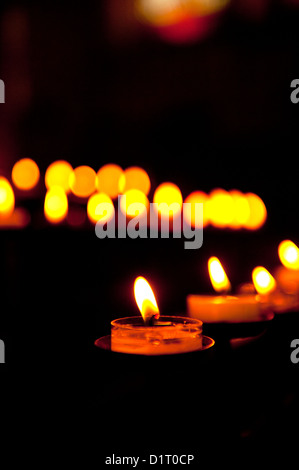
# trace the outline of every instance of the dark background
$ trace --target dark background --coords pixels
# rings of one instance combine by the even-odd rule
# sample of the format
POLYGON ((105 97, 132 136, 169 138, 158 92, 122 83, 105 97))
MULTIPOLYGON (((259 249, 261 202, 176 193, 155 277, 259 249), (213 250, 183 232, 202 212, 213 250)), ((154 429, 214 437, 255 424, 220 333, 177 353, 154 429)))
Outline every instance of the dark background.
MULTIPOLYGON (((64 448, 66 459, 83 455, 83 462, 100 465, 109 451, 123 455, 136 455, 149 449, 203 454, 206 448, 209 461, 214 462, 216 450, 225 442, 228 456, 233 461, 246 444, 243 458, 247 458, 255 446, 264 448, 267 461, 279 450, 288 457, 297 439, 298 393, 296 366, 290 363, 290 341, 298 336, 298 323, 293 316, 274 321, 260 341, 241 351, 229 349, 230 331, 210 331, 220 339, 215 355, 189 359, 143 362, 137 358, 119 359, 96 350, 93 343, 96 338, 109 333, 111 319, 137 313, 132 291, 134 279, 139 274, 148 277, 156 291, 161 311, 166 314, 184 312, 186 294, 211 290, 206 271, 207 258, 213 254, 223 259, 233 286, 250 280, 251 270, 256 264, 263 264, 271 270, 278 264, 277 245, 284 237, 299 242, 297 214, 298 195, 297 130, 299 108, 290 101, 290 82, 298 77, 299 7, 295 2, 232 2, 215 31, 201 40, 185 44, 168 44, 144 28, 132 15, 131 2, 113 0, 53 4, 49 2, 1 2, 1 77, 6 85, 6 103, 0 107, 0 166, 4 175, 9 175, 14 161, 26 156, 35 159, 43 173, 52 161, 62 157, 75 166, 88 163, 97 171, 104 163, 115 162, 124 167, 140 165, 149 172, 153 189, 162 181, 172 181, 180 186, 184 197, 197 188, 208 192, 216 187, 255 192, 265 201, 269 218, 261 230, 254 232, 205 229, 203 247, 196 253, 185 250, 181 240, 97 240, 91 224, 75 230, 66 226, 52 227, 43 220, 43 182, 39 183, 40 197, 18 202, 30 208, 33 223, 24 231, 1 231, 1 310, 0 337, 6 342, 6 363, 3 375, 4 405, 14 417, 7 428, 8 439, 25 436, 28 422, 34 423, 33 446, 51 443, 54 449, 64 448)), ((264 331, 264 325, 255 332, 264 331)))

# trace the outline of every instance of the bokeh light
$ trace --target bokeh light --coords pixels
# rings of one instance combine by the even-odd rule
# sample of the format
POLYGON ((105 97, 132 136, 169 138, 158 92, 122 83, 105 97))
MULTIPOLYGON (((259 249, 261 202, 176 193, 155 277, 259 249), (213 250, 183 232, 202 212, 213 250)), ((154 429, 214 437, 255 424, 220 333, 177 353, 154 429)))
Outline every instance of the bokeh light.
POLYGON ((68 200, 66 195, 62 188, 58 186, 54 186, 48 190, 45 197, 44 206, 44 212, 46 219, 52 223, 58 223, 62 221, 66 217, 68 210, 68 200))
POLYGON ((13 213, 15 204, 15 199, 14 192, 8 180, 4 177, 0 177, 0 216, 3 217, 8 217, 13 213))
POLYGON ((150 178, 145 170, 139 167, 135 166, 134 167, 130 167, 126 169, 120 179, 119 184, 119 189, 122 194, 132 189, 136 189, 143 192, 147 196, 149 193, 151 186, 150 178))
POLYGON ((249 206, 250 210, 250 214, 248 219, 245 225, 247 229, 256 230, 263 226, 267 218, 267 212, 265 204, 259 196, 253 193, 248 193, 244 196, 246 196, 249 206))
POLYGON ((99 192, 107 194, 110 198, 115 199, 120 192, 120 179, 124 173, 121 167, 115 164, 106 164, 100 168, 97 174, 97 188, 99 192))
POLYGON ((69 179, 69 185, 71 189, 72 193, 81 198, 86 198, 90 196, 96 189, 97 177, 95 171, 89 166, 84 165, 76 168, 71 172, 69 179))
POLYGON ((62 188, 66 193, 70 193, 70 189, 69 182, 70 176, 73 170, 72 166, 66 161, 62 160, 57 160, 50 165, 47 169, 45 175, 45 183, 47 190, 54 186, 58 186, 62 188))
POLYGON ((170 182, 166 182, 159 185, 156 189, 154 193, 153 200, 154 203, 158 204, 158 213, 163 217, 174 217, 180 214, 183 202, 182 194, 178 186, 170 182))
POLYGON ((290 240, 284 240, 279 244, 278 249, 278 254, 281 262, 286 268, 295 270, 299 270, 299 250, 296 244, 294 243, 290 240))
POLYGON ((18 189, 25 190, 30 190, 36 186, 40 178, 40 172, 37 164, 32 159, 28 158, 24 158, 15 163, 12 170, 12 180, 14 184, 18 189))
POLYGON ((154 29, 160 37, 169 42, 180 43, 193 41, 204 37, 213 30, 217 23, 220 15, 228 4, 230 0, 184 0, 183 2, 180 0, 135 0, 135 9, 137 17, 144 23, 148 25, 154 29))
POLYGON ((104 224, 113 218, 115 212, 113 203, 111 198, 107 194, 103 193, 94 193, 89 199, 87 205, 87 211, 88 217, 91 222, 96 223, 100 221, 104 224))
POLYGON ((207 207, 208 195, 201 191, 194 191, 184 200, 184 204, 186 203, 192 206, 184 206, 184 218, 191 227, 195 227, 196 218, 195 217, 195 203, 203 203, 203 227, 207 226, 209 222, 209 219, 207 207))
POLYGON ((231 228, 237 229, 245 227, 249 219, 250 215, 250 208, 249 203, 245 195, 241 192, 237 190, 232 190, 228 192, 232 198, 233 204, 233 217, 230 223, 231 228))
POLYGON ((260 294, 268 294, 272 292, 276 287, 276 282, 274 278, 269 272, 267 269, 261 266, 257 266, 252 272, 252 279, 257 292, 260 294))
POLYGON ((233 220, 234 216, 234 202, 230 193, 222 189, 218 188, 212 191, 209 195, 209 199, 207 203, 207 207, 209 219, 211 224, 215 227, 220 228, 224 228, 230 226, 233 220))
POLYGON ((149 201, 146 195, 141 191, 137 189, 132 189, 125 192, 121 198, 120 202, 120 206, 121 212, 129 217, 133 217, 138 215, 142 215, 146 213, 149 207, 149 201))

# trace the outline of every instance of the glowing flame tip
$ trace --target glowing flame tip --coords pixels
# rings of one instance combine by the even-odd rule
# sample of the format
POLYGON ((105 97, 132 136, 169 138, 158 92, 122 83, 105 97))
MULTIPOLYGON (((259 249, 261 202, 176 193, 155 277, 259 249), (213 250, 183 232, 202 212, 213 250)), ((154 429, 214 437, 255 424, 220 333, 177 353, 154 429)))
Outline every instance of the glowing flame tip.
POLYGON ((218 258, 215 257, 211 257, 208 261, 208 265, 209 273, 212 285, 216 292, 222 293, 226 293, 230 291, 231 285, 229 280, 223 268, 221 263, 218 258))
POLYGON ((158 319, 159 315, 159 311, 155 296, 151 287, 147 280, 144 277, 140 276, 135 279, 134 285, 134 293, 136 302, 139 309, 146 325, 149 323, 153 316, 158 319))

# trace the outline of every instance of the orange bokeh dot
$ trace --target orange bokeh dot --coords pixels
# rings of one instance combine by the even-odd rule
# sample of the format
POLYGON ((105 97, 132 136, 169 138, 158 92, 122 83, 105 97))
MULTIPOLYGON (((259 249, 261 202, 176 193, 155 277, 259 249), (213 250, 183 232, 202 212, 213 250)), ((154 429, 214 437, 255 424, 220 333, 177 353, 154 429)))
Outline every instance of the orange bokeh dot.
POLYGON ((234 208, 233 199, 231 195, 226 191, 222 189, 218 188, 212 191, 209 195, 209 199, 207 205, 208 209, 209 219, 212 225, 218 228, 228 227, 232 221, 234 217, 234 208))
POLYGON ((39 180, 40 176, 40 172, 38 166, 32 159, 28 158, 24 158, 15 163, 12 170, 12 181, 16 187, 22 190, 29 190, 35 187, 39 180))
POLYGON ((0 216, 7 217, 8 217, 13 213, 15 204, 15 198, 13 190, 8 180, 4 177, 0 177, 0 216))
POLYGON ((154 203, 158 204, 158 212, 162 217, 166 216, 168 217, 172 215, 174 217, 180 214, 183 202, 182 194, 178 186, 170 182, 166 182, 159 185, 155 191, 153 199, 154 203))
POLYGON ((237 229, 245 227, 249 219, 250 215, 250 209, 248 201, 245 195, 241 192, 237 190, 232 190, 228 192, 231 196, 233 201, 233 218, 230 224, 231 228, 237 229))
POLYGON ((184 204, 191 204, 191 206, 184 206, 184 217, 190 226, 195 227, 196 218, 195 217, 195 204, 198 203, 202 203, 203 205, 203 227, 207 226, 209 221, 208 217, 207 204, 208 198, 207 194, 201 191, 194 191, 185 199, 184 204))
POLYGON ((90 196, 96 189, 96 185, 97 179, 95 171, 91 167, 83 165, 76 168, 71 172, 69 179, 69 185, 73 194, 79 197, 85 198, 90 196))
POLYGON ((146 213, 149 207, 149 201, 146 195, 141 191, 136 189, 132 189, 125 192, 121 198, 120 203, 120 208, 123 213, 130 217, 133 217, 137 215, 141 215, 146 213))
POLYGON ((249 205, 250 211, 249 217, 245 225, 246 229, 254 230, 259 229, 265 222, 267 218, 267 211, 264 203, 260 197, 253 193, 247 193, 246 196, 249 205))
POLYGON ((134 189, 141 191, 147 196, 149 193, 151 186, 150 178, 145 170, 139 167, 135 166, 134 167, 130 167, 125 170, 119 181, 119 189, 121 193, 123 193, 129 190, 134 189))
POLYGON ((121 167, 115 164, 107 164, 100 168, 97 174, 97 187, 98 191, 106 194, 113 199, 117 197, 120 191, 119 189, 120 185, 120 180, 124 173, 121 167))
POLYGON ((103 193, 94 193, 89 199, 87 205, 87 213, 89 218, 91 222, 96 223, 100 220, 103 224, 112 219, 115 211, 113 203, 111 199, 107 194, 103 193), (103 211, 100 210, 102 207, 103 211))
POLYGON ((47 168, 45 176, 45 184, 48 190, 49 189, 54 186, 59 186, 67 193, 70 191, 69 180, 71 174, 73 170, 72 166, 66 161, 62 160, 59 160, 54 162, 47 168))
POLYGON ((44 206, 44 213, 47 220, 53 223, 58 223, 62 221, 66 216, 68 212, 68 200, 66 195, 62 188, 58 186, 54 186, 48 190, 45 197, 44 206))

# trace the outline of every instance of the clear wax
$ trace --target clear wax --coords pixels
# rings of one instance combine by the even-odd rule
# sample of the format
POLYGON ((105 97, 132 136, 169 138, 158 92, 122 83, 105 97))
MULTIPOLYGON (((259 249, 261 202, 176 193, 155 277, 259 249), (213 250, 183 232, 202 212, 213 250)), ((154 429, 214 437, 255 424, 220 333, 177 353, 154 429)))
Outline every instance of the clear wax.
POLYGON ((111 351, 130 354, 151 355, 159 355, 176 354, 190 352, 202 349, 202 322, 198 320, 185 317, 169 316, 160 316, 157 325, 149 326, 145 326, 142 317, 128 317, 115 320, 111 322, 111 351))

